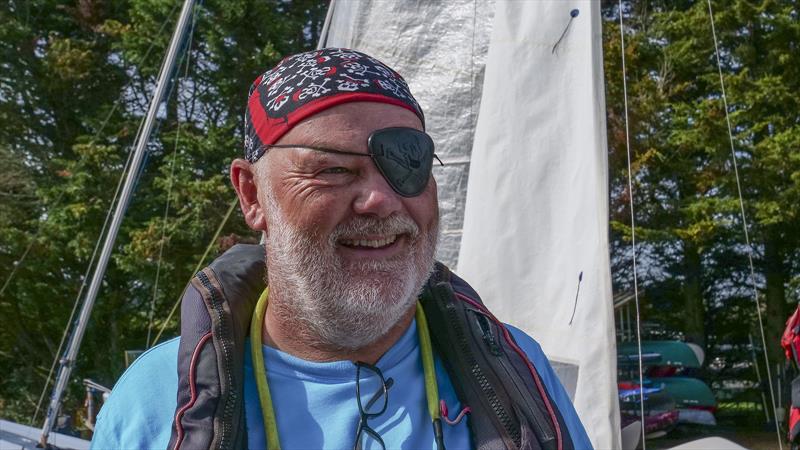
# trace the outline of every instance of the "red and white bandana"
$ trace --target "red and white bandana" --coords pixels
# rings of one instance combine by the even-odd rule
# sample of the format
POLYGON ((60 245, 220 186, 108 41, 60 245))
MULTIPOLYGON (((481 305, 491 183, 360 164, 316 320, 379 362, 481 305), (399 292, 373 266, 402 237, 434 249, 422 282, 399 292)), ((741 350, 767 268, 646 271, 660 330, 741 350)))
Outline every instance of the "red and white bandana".
POLYGON ((276 66, 257 78, 250 88, 245 116, 245 139, 244 144, 245 158, 253 163, 262 156, 268 145, 273 144, 300 121, 323 110, 343 103, 361 101, 388 103, 409 109, 418 116, 424 125, 424 115, 404 79, 396 72, 376 59, 357 51, 341 48, 327 48, 298 54, 285 58, 276 66))

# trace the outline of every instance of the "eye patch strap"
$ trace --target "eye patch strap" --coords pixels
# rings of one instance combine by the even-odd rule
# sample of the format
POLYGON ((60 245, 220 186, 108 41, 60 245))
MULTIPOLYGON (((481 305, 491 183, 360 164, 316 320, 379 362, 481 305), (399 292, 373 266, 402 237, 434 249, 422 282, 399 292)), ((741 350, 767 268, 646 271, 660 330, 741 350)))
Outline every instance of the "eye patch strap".
POLYGON ((414 197, 420 194, 427 184, 433 159, 444 165, 434 151, 434 143, 428 135, 416 129, 397 127, 377 130, 370 135, 367 144, 369 153, 362 153, 321 147, 289 144, 274 144, 265 146, 265 151, 271 148, 293 148, 313 150, 325 153, 364 157, 370 157, 377 168, 392 189, 403 197, 414 197), (420 146, 420 140, 425 143, 420 146))

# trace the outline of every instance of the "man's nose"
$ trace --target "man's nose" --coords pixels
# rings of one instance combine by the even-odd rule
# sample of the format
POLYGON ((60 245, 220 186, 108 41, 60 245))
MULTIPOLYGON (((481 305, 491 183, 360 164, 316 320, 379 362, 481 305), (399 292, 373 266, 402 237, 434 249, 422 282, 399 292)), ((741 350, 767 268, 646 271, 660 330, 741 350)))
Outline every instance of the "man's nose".
POLYGON ((399 195, 391 187, 382 175, 376 170, 369 171, 369 174, 358 187, 359 192, 353 206, 355 212, 359 214, 365 214, 374 215, 381 218, 387 217, 393 213, 400 211, 402 207, 402 202, 399 195))

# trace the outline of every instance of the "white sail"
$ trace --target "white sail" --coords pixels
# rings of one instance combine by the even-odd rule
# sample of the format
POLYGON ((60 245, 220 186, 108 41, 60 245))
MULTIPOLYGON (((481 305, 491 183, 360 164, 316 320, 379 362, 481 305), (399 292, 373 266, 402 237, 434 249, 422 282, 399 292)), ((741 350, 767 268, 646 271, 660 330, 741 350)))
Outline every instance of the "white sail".
MULTIPOLYGON (((605 131, 599 2, 556 0, 530 2, 465 0, 433 1, 335 0, 325 46, 341 46, 363 51, 388 63, 405 77, 426 114, 428 129, 446 166, 434 169, 439 191, 442 219, 438 258, 452 267, 458 261, 459 272, 473 285, 502 320, 515 325, 537 338, 550 358, 579 364, 575 402, 593 444, 599 448, 619 448, 619 416, 616 398, 615 353, 607 242, 607 205, 605 131), (585 272, 573 325, 569 326, 579 271, 585 272), (573 7, 580 11, 554 54, 551 49, 568 24, 573 7)), ((569 375, 558 374, 569 386, 569 375)))
POLYGON ((620 448, 616 371, 616 356, 607 233, 608 221, 607 158, 600 1, 543 0, 534 2, 497 2, 478 123, 473 147, 458 272, 472 283, 498 317, 535 336, 549 358, 579 365, 574 404, 596 448, 620 448), (572 9, 578 9, 577 17, 571 18, 572 9))
POLYGON ((434 166, 434 174, 438 185, 441 210, 441 229, 437 258, 451 267, 455 266, 459 249, 469 166, 469 158, 480 101, 483 72, 490 33, 493 2, 484 0, 412 1, 380 0, 335 0, 327 37, 324 42, 325 47, 346 47, 362 51, 384 61, 403 75, 426 114, 427 130, 436 143, 436 152, 445 163, 445 167, 434 166))
MULTIPOLYGON (((0 419, 0 449, 5 450, 34 450, 43 448, 38 444, 41 437, 42 430, 38 428, 0 419)), ((90 450, 90 441, 71 436, 54 432, 50 432, 48 438, 48 444, 57 449, 90 450)))

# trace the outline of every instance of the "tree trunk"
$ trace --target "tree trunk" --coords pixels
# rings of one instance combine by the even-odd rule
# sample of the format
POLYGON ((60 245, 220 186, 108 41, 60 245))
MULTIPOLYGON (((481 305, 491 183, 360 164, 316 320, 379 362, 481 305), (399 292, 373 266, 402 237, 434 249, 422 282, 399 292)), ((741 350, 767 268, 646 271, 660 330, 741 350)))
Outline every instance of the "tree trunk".
POLYGON ((684 332, 688 341, 698 344, 705 350, 706 345, 705 322, 705 307, 703 297, 702 282, 702 263, 698 247, 688 242, 684 242, 684 274, 685 278, 683 290, 685 305, 685 327, 684 332))
POLYGON ((779 239, 769 237, 765 244, 764 267, 766 285, 764 302, 766 307, 765 324, 764 322, 767 349, 770 361, 774 365, 783 362, 785 358, 779 342, 787 319, 791 311, 786 301, 785 283, 787 274, 784 259, 784 253, 779 239))

